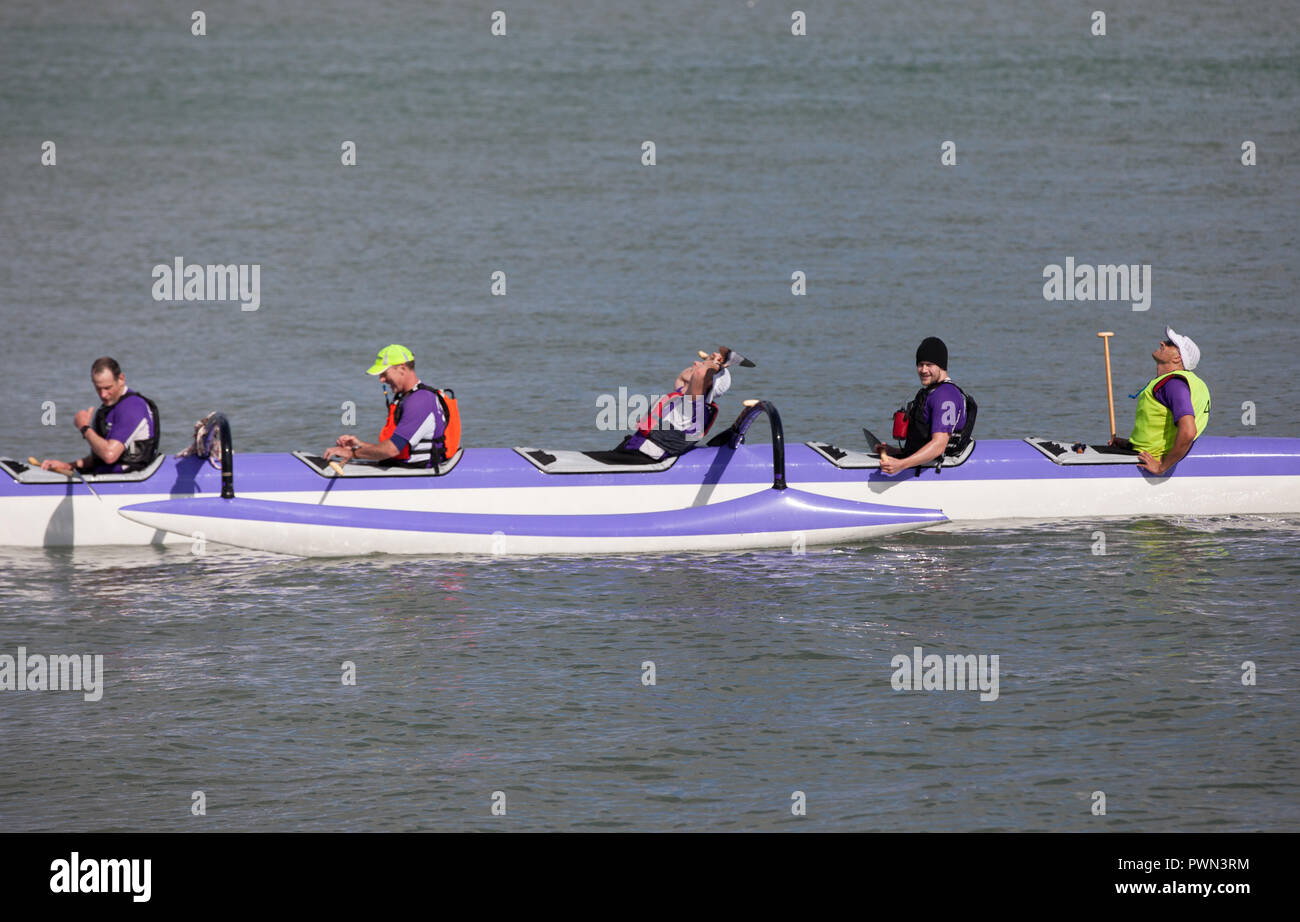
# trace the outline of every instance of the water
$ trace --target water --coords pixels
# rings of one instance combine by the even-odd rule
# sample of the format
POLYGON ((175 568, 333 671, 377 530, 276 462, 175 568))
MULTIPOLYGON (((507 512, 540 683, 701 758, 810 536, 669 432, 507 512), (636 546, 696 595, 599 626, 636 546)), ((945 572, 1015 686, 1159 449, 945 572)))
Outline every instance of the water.
MULTIPOLYGON (((1216 435, 1296 435, 1297 90, 1300 82, 1293 4, 1254 4, 1249 17, 1198 3, 1111 10, 1105 39, 1072 4, 807 5, 809 36, 791 38, 785 7, 544 3, 508 13, 508 37, 493 40, 480 10, 397 2, 354 10, 334 3, 209 11, 209 36, 190 37, 185 15, 150 2, 0 11, 0 206, 7 244, 0 260, 0 450, 69 458, 78 448, 70 413, 93 402, 88 364, 106 352, 160 405, 171 451, 208 409, 228 412, 241 450, 325 447, 340 431, 341 403, 356 402, 362 436, 381 422, 379 388, 362 372, 382 344, 407 343, 429 381, 457 388, 470 445, 612 446, 618 435, 595 430, 598 394, 661 391, 697 349, 726 342, 755 358, 724 403, 764 395, 781 407, 790 438, 854 442, 915 391, 912 351, 926 334, 948 341, 953 376, 978 397, 982 437, 1103 437, 1107 423, 1098 330, 1110 329, 1121 428, 1166 322, 1200 343, 1216 435), (150 269, 174 258, 262 265, 262 305, 153 302, 150 269), (1067 258, 1153 265, 1153 306, 1042 300, 1042 268, 1067 258), (339 165, 341 141, 357 141, 358 167, 339 165), (957 142, 958 166, 939 167, 941 141, 957 142), (59 144, 55 169, 37 162, 44 139, 59 144), (1239 165, 1244 139, 1258 144, 1259 166, 1239 165), (488 293, 495 269, 508 273, 507 297, 488 293), (808 273, 808 295, 790 295, 792 271, 808 273), (658 165, 640 165, 642 141, 656 141, 658 165), (41 425, 44 400, 58 407, 58 427, 41 425)), ((1295 830, 1297 817, 1297 520, 1264 517, 1056 523, 919 533, 876 545, 809 552, 630 558, 297 561, 224 549, 0 550, 0 651, 103 653, 105 695, 1 694, 0 818, 8 829, 844 829, 1295 830), (1000 655, 1000 694, 893 691, 890 659, 919 645, 927 652, 1000 655), (791 816, 793 791, 807 793, 808 816, 791 816), (207 794, 208 816, 190 816, 195 790, 207 794), (488 813, 496 790, 507 794, 507 816, 488 813), (357 686, 339 683, 344 660, 356 664, 357 686), (1096 790, 1107 793, 1107 816, 1090 814, 1096 790)))

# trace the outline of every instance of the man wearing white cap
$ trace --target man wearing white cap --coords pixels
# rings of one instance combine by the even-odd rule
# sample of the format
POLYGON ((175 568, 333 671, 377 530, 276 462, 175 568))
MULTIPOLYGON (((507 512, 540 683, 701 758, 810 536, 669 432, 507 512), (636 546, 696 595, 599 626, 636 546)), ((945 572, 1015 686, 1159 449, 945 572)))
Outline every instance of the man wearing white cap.
POLYGON ((1166 337, 1151 354, 1156 363, 1156 376, 1138 393, 1134 427, 1128 439, 1116 437, 1111 444, 1137 450, 1140 467, 1155 475, 1165 474, 1187 454, 1196 438, 1204 432, 1209 420, 1210 394, 1208 387, 1193 371, 1199 363, 1200 350, 1190 338, 1166 327, 1166 337))

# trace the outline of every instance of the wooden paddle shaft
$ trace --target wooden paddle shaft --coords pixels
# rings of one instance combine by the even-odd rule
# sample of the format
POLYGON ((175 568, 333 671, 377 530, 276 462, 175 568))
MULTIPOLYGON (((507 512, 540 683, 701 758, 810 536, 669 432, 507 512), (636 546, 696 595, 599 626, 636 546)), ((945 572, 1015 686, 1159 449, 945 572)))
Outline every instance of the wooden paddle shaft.
POLYGON ((1116 427, 1112 380, 1111 363, 1109 351, 1109 339, 1114 335, 1113 331, 1107 331, 1096 334, 1103 339, 1105 355, 1106 378, 1107 394, 1109 412, 1110 434, 1113 439, 1116 435, 1116 427))
MULTIPOLYGON (((103 500, 94 489, 81 475, 73 465, 71 472, 64 475, 78 480, 98 499, 103 500)), ((40 462, 33 456, 29 456, 28 462, 35 467, 40 467, 40 462)))

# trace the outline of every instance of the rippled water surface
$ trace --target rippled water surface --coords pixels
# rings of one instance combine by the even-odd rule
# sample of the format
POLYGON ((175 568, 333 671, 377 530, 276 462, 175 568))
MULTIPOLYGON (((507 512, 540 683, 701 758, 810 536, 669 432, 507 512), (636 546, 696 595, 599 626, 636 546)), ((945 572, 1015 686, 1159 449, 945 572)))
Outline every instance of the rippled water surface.
POLYGON ((217 548, 203 558, 175 549, 20 552, 5 555, 3 636, 34 651, 102 650, 107 678, 103 700, 91 706, 72 693, 5 694, 5 811, 11 824, 34 829, 192 829, 190 794, 205 791, 211 829, 490 829, 490 792, 506 791, 511 829, 739 829, 788 827, 791 792, 805 791, 812 826, 838 829, 1096 829, 1091 792, 1107 792, 1106 829, 1289 829, 1297 822, 1295 711, 1297 641, 1293 606, 1300 548, 1294 521, 1148 521, 920 534, 894 544, 809 552, 639 558, 296 561, 217 548), (928 652, 1000 654, 998 699, 981 702, 978 692, 895 692, 890 659, 919 645, 928 652), (1258 685, 1240 683, 1245 660, 1257 664, 1258 685), (1098 527, 1108 535, 1105 557, 1090 552, 1098 527), (340 683, 345 660, 356 664, 357 686, 340 683), (657 684, 642 684, 648 660, 657 684))

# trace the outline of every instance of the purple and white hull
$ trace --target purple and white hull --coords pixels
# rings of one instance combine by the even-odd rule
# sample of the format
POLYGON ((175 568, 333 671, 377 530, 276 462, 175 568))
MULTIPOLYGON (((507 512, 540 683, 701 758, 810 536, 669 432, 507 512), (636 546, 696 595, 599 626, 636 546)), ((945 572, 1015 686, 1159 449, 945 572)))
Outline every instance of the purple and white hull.
MULTIPOLYGON (((918 477, 913 469, 891 477, 874 470, 863 470, 866 489, 847 487, 842 479, 805 484, 805 488, 829 495, 890 504, 906 504, 942 509, 954 523, 1008 519, 1041 521, 1111 517, 1300 514, 1300 439, 1201 437, 1171 472, 1157 477, 1137 467, 1135 458, 1103 455, 1090 448, 1076 456, 1070 442, 1039 439, 977 441, 968 458, 954 467, 925 468, 918 477), (1065 451, 1058 461, 1033 443, 1052 445, 1065 451)), ((817 442, 804 447, 820 454, 817 442)))
POLYGON ((133 505, 120 510, 123 516, 144 526, 219 543, 300 556, 342 556, 377 553, 406 554, 583 554, 706 551, 778 547, 798 549, 811 545, 860 541, 942 523, 947 518, 935 510, 902 508, 835 499, 798 490, 769 488, 745 497, 705 505, 653 512, 586 514, 531 514, 432 512, 323 505, 237 498, 179 499, 133 505))
MULTIPOLYGON (((785 482, 805 493, 858 503, 940 511, 955 523, 998 519, 1043 520, 1116 516, 1258 514, 1300 514, 1300 439, 1204 437, 1200 438, 1171 474, 1157 478, 1138 469, 1132 459, 1100 457, 1090 450, 1077 456, 1061 441, 1059 458, 1026 440, 979 440, 960 464, 886 476, 878 471, 878 458, 816 442, 784 447, 785 482)), ((234 481, 238 498, 344 509, 508 516, 583 516, 680 511, 716 505, 772 489, 774 452, 769 444, 741 444, 737 447, 699 448, 658 469, 585 465, 580 453, 516 449, 469 448, 453 467, 437 476, 389 474, 348 464, 345 477, 292 453, 235 454, 234 481)), ((147 478, 91 478, 97 497, 82 483, 0 460, 0 545, 41 546, 190 542, 191 526, 181 534, 126 519, 117 510, 133 505, 220 497, 221 473, 197 458, 167 458, 147 478)), ((750 546, 738 531, 732 547, 750 546)))

